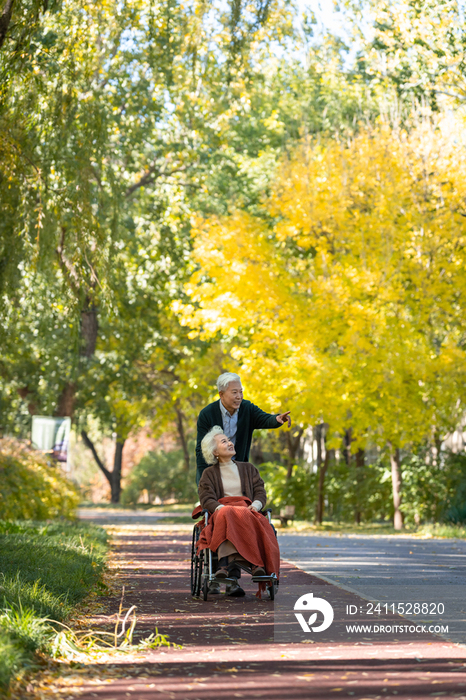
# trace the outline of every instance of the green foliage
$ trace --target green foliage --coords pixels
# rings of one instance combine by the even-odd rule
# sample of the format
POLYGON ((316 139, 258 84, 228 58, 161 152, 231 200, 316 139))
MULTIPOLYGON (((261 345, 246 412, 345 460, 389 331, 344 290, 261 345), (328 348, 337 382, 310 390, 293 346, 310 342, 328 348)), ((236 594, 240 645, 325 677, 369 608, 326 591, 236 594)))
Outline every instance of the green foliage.
MULTIPOLYGON (((387 477, 387 471, 385 465, 377 463, 360 468, 352 465, 349 468, 343 460, 331 461, 326 478, 326 487, 325 491, 326 503, 325 510, 326 518, 338 522, 348 522, 353 521, 358 510, 361 514, 361 519, 366 522, 391 517, 391 485, 387 477)), ((312 471, 309 465, 302 463, 294 466, 291 478, 286 480, 287 468, 273 463, 260 464, 260 471, 265 483, 269 502, 272 506, 276 517, 281 507, 288 505, 294 505, 296 509, 296 519, 314 521, 317 498, 317 474, 312 471)))
POLYGON ((0 691, 7 691, 10 684, 11 679, 25 670, 30 666, 30 656, 19 644, 14 642, 10 636, 5 634, 0 630, 0 691))
MULTIPOLYGON (((432 452, 424 446, 420 446, 412 452, 404 454, 401 464, 402 488, 402 510, 405 523, 410 524, 422 522, 451 522, 457 525, 465 522, 464 504, 466 499, 466 455, 449 452, 442 453, 435 459, 432 452)), ((386 482, 389 483, 389 474, 387 469, 386 482)))
POLYGON ((70 614, 76 604, 83 599, 98 581, 104 566, 107 540, 105 531, 96 527, 67 522, 58 522, 46 524, 29 521, 12 522, 3 520, 0 524, 0 688, 5 691, 12 680, 34 665, 34 652, 39 650, 45 652, 50 651, 50 643, 56 632, 50 620, 63 620, 70 614))
POLYGON ((47 459, 35 451, 30 450, 13 441, 2 440, 0 456, 0 519, 27 519, 44 520, 48 518, 63 517, 72 517, 79 502, 79 498, 76 488, 63 474, 59 466, 52 466, 47 459))
POLYGON ((444 469, 448 475, 448 479, 446 487, 446 498, 442 504, 442 518, 444 521, 458 525, 466 523, 466 453, 460 453, 456 454, 450 453, 445 460, 444 465, 444 469))
POLYGON ((444 517, 446 521, 455 525, 464 525, 466 522, 466 505, 465 503, 455 506, 451 506, 446 512, 444 517))
POLYGON ((376 461, 363 467, 356 466, 352 459, 349 467, 343 459, 331 464, 327 478, 326 494, 328 501, 326 511, 329 517, 338 522, 350 522, 356 519, 356 514, 360 513, 361 520, 365 522, 390 518, 393 514, 391 495, 390 473, 384 462, 376 461))
POLYGON ((286 505, 294 505, 296 509, 296 518, 306 520, 313 519, 315 505, 316 483, 316 474, 311 472, 308 465, 294 465, 292 477, 288 480, 286 479, 287 471, 286 467, 269 462, 260 465, 260 472, 264 481, 268 499, 267 506, 273 509, 272 517, 277 517, 280 509, 286 505))
POLYGON ((130 505, 136 504, 143 490, 148 490, 151 503, 157 495, 162 501, 168 499, 175 499, 180 502, 193 503, 198 500, 194 472, 186 470, 183 459, 183 454, 181 450, 175 450, 168 452, 149 452, 132 471, 122 496, 122 503, 130 505))
MULTIPOLYGON (((402 511, 405 524, 410 526, 428 522, 448 522, 458 525, 466 523, 466 454, 442 453, 438 462, 434 462, 430 451, 423 447, 411 453, 406 453, 401 460, 402 482, 402 511)), ((391 474, 388 458, 384 454, 365 466, 357 466, 352 458, 349 465, 341 458, 330 463, 326 478, 325 500, 325 518, 334 522, 348 523, 356 520, 358 513, 361 522, 388 521, 393 517, 391 474)), ((300 464, 294 467, 291 479, 286 479, 287 468, 270 462, 260 465, 260 471, 266 485, 268 500, 277 516, 280 508, 286 505, 295 505, 297 519, 313 521, 315 512, 317 493, 317 475, 311 471, 308 465, 300 464)))

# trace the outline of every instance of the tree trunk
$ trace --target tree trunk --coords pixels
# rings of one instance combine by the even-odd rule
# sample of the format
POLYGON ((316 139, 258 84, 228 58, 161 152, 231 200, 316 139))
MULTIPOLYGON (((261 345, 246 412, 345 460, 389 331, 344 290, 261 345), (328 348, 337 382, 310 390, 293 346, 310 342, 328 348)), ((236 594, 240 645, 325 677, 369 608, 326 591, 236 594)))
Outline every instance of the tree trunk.
POLYGON ((345 430, 343 441, 344 445, 343 453, 346 465, 350 468, 351 458, 351 452, 352 432, 352 428, 345 430))
POLYGON ((68 382, 63 388, 60 394, 55 412, 55 416, 60 417, 64 416, 73 417, 74 411, 76 388, 76 384, 73 382, 68 382))
POLYGON ((261 464, 265 461, 264 456, 262 449, 262 443, 260 438, 254 438, 252 444, 250 454, 251 462, 255 465, 261 464))
POLYGON ((97 341, 98 331, 98 322, 97 309, 89 297, 86 297, 84 307, 81 312, 81 332, 82 344, 80 352, 80 355, 89 359, 94 355, 97 341))
MULTIPOLYGON (((314 427, 314 435, 317 445, 317 477, 318 481, 317 486, 317 498, 315 516, 315 523, 321 524, 323 520, 324 506, 324 487, 326 466, 322 459, 322 442, 324 430, 324 424, 321 424, 314 427)), ((324 458, 327 459, 327 452, 324 458)))
POLYGON ((121 479, 122 457, 125 440, 122 440, 117 437, 115 449, 113 471, 111 475, 111 503, 119 503, 121 492, 121 479))
POLYGON ((176 418, 177 429, 184 456, 184 460, 185 470, 189 472, 190 466, 190 458, 188 446, 184 428, 183 420, 184 416, 177 402, 175 406, 176 418))
POLYGON ((355 455, 356 471, 357 490, 356 497, 355 521, 359 526, 361 523, 362 515, 360 497, 360 489, 364 476, 363 471, 362 471, 365 465, 365 450, 359 448, 355 455))
MULTIPOLYGON (((78 364, 82 364, 82 358, 90 359, 94 355, 98 336, 98 320, 97 309, 94 303, 94 290, 98 280, 91 266, 93 274, 92 280, 87 286, 86 293, 80 314, 80 345, 79 352, 80 360, 78 364)), ((81 300, 81 283, 74 264, 66 257, 65 248, 66 229, 62 227, 60 241, 56 251, 62 272, 76 298, 81 300)), ((63 388, 57 403, 55 414, 59 416, 68 416, 73 417, 75 398, 78 384, 74 381, 67 381, 63 388)))
POLYGON ((401 530, 403 527, 403 518, 401 510, 400 511, 402 498, 401 491, 402 481, 401 477, 400 460, 400 453, 398 448, 394 450, 391 444, 389 442, 389 448, 391 468, 392 486, 394 509, 394 530, 401 530))
MULTIPOLYGON (((97 309, 87 297, 81 315, 81 340, 80 357, 89 359, 94 355, 97 341, 98 331, 98 322, 97 309)), ((73 381, 69 381, 64 386, 60 394, 55 412, 55 416, 66 416, 73 417, 77 384, 73 381)))
POLYGON ((14 0, 7 0, 4 8, 0 15, 0 48, 2 47, 6 37, 11 19, 13 10, 14 0))
POLYGON ((322 524, 324 516, 324 507, 325 485, 325 478, 330 462, 334 457, 334 450, 326 450, 325 457, 320 469, 319 476, 318 488, 317 515, 317 520, 318 524, 322 524))
POLYGON ((286 478, 287 480, 291 479, 294 465, 295 466, 299 452, 301 451, 301 438, 304 432, 304 428, 299 428, 299 430, 293 435, 290 430, 284 433, 286 441, 287 449, 287 474, 286 478))

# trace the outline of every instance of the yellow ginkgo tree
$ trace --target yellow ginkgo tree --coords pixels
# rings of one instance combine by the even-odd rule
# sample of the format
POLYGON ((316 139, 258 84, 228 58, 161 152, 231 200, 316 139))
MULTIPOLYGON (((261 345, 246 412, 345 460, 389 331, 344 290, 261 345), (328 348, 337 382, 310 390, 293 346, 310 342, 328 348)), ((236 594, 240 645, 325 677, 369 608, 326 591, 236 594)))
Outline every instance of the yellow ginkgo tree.
POLYGON ((184 321, 205 338, 219 334, 231 342, 231 350, 248 385, 248 395, 271 408, 288 404, 298 422, 309 425, 325 422, 329 425, 329 446, 339 444, 343 430, 351 428, 356 449, 369 443, 388 447, 391 457, 396 528, 402 528, 399 449, 456 425, 464 410, 465 324, 463 304, 466 282, 464 274, 466 234, 466 153, 461 134, 461 124, 446 118, 439 120, 421 119, 410 134, 385 124, 363 130, 350 141, 305 141, 293 156, 285 162, 259 217, 240 210, 223 219, 197 220, 194 230, 194 255, 199 267, 187 287, 193 304, 183 307, 184 321))

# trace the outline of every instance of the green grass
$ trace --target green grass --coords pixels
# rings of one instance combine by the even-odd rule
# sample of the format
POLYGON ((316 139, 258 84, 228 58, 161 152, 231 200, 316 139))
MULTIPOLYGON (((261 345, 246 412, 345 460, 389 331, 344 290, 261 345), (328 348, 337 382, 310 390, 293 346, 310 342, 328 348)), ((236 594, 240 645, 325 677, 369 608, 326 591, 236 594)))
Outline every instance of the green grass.
POLYGON ((466 526, 462 525, 452 525, 435 523, 437 524, 428 524, 419 526, 415 532, 415 535, 438 538, 451 538, 466 539, 466 526))
POLYGON ((400 531, 395 530, 391 524, 387 522, 379 523, 363 523, 359 525, 352 523, 325 522, 321 525, 315 525, 309 521, 295 521, 284 527, 280 525, 280 521, 274 520, 274 524, 279 532, 301 533, 322 533, 372 535, 385 535, 412 536, 421 538, 425 537, 430 538, 453 538, 466 539, 466 526, 442 524, 438 523, 415 525, 407 525, 400 531))
POLYGON ((10 522, 0 521, 0 694, 6 695, 13 680, 35 665, 35 651, 48 652, 55 630, 50 620, 62 621, 68 617, 76 605, 85 597, 100 578, 105 562, 107 536, 104 530, 90 525, 66 522, 43 523, 23 521, 10 522))

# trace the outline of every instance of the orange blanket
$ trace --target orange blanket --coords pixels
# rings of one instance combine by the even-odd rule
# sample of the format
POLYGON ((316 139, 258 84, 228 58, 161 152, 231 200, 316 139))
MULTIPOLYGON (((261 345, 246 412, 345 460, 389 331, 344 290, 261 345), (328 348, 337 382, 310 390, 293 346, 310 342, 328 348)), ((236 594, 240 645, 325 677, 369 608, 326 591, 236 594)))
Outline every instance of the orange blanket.
POLYGON ((208 547, 213 551, 217 550, 221 543, 226 540, 231 541, 240 555, 254 566, 261 566, 265 568, 267 574, 275 573, 278 577, 279 573, 280 555, 277 539, 268 519, 258 512, 251 511, 246 507, 252 503, 249 499, 237 497, 224 497, 218 501, 226 506, 216 511, 210 516, 208 526, 203 528, 197 544, 198 551, 208 547))

